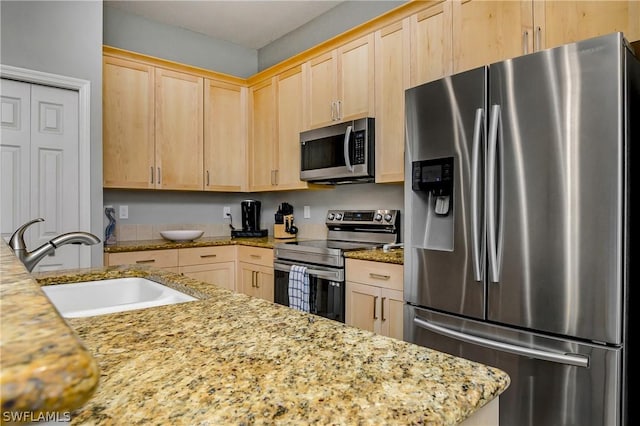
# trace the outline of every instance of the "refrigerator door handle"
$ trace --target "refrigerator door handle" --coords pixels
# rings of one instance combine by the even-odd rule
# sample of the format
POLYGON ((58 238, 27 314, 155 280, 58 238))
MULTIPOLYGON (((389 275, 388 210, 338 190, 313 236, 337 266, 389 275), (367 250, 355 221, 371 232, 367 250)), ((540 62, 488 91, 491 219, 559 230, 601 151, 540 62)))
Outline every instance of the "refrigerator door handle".
POLYGON ((540 350, 487 339, 457 331, 428 322, 419 318, 414 318, 414 324, 417 326, 438 334, 454 339, 496 350, 511 353, 516 355, 569 365, 585 368, 589 368, 589 357, 578 354, 558 353, 540 350))
MULTIPOLYGON (((502 230, 503 226, 497 226, 498 220, 502 221, 503 215, 503 205, 502 189, 496 197, 496 178, 497 170, 501 165, 497 158, 501 154, 498 149, 498 144, 499 132, 501 124, 501 110, 500 105, 493 105, 491 111, 491 115, 488 139, 487 168, 487 214, 488 218, 487 223, 488 240, 489 278, 491 282, 499 282, 500 278, 502 241, 502 230), (499 209, 500 219, 497 218, 496 209, 496 199, 499 197, 500 204, 499 209)), ((501 172, 500 177, 501 182, 503 177, 501 172)), ((502 181, 499 187, 502 188, 502 181)))
POLYGON ((483 271, 484 262, 480 260, 484 258, 484 244, 480 243, 485 240, 484 227, 480 231, 480 225, 479 188, 482 181, 480 177, 480 151, 483 140, 482 136, 484 113, 483 108, 478 108, 476 111, 473 136, 472 165, 471 202, 472 252, 474 277, 475 281, 482 281, 484 277, 484 269, 483 271))

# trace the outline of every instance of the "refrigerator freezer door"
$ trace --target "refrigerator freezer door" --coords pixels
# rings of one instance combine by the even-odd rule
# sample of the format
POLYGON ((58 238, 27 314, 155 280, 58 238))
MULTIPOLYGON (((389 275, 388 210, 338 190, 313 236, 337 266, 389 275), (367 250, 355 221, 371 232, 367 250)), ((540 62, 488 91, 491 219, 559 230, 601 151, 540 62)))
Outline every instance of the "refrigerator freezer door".
POLYGON ((412 303, 478 318, 483 317, 485 312, 485 289, 482 276, 485 262, 483 238, 484 228, 484 145, 486 141, 485 116, 487 71, 486 66, 406 90, 405 211, 405 299, 412 303), (412 168, 420 161, 423 175, 433 176, 431 168, 436 167, 439 159, 445 164, 453 157, 453 194, 445 200, 434 191, 412 190, 412 168))
MULTIPOLYGON (((624 97, 622 35, 615 34, 524 56, 490 66, 490 86, 489 109, 499 112, 490 117, 489 129, 496 123, 495 185, 491 185, 492 170, 488 171, 488 204, 488 221, 489 243, 495 236, 496 245, 489 244, 489 271, 497 270, 496 277, 489 273, 488 294, 488 320, 545 332, 614 344, 622 343, 623 221, 624 97)), ((487 155, 491 157, 493 139, 489 136, 487 155)))
POLYGON ((621 414, 620 397, 621 393, 622 349, 563 340, 459 318, 413 307, 405 306, 405 324, 413 324, 406 337, 414 343, 501 369, 509 374, 512 383, 500 397, 500 425, 513 426, 564 425, 596 426, 621 424, 621 414), (503 345, 505 350, 496 349, 503 345))

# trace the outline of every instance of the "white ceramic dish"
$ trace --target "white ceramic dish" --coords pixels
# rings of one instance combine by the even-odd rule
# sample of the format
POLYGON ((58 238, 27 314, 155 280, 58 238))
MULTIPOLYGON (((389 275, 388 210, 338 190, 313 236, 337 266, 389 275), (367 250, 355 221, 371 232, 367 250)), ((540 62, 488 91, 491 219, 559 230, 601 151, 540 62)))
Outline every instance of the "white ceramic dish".
POLYGON ((161 231, 160 233, 163 238, 173 241, 190 241, 199 238, 203 235, 204 231, 200 230, 169 230, 165 231, 161 231))

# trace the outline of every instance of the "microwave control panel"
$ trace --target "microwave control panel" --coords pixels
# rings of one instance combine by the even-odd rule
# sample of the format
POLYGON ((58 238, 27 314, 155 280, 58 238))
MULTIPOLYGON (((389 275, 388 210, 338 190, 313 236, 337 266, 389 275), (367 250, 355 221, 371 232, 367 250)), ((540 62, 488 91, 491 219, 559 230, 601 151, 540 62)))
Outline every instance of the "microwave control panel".
POLYGON ((365 135, 365 131, 358 131, 354 133, 354 145, 352 159, 352 164, 365 164, 366 152, 365 135))

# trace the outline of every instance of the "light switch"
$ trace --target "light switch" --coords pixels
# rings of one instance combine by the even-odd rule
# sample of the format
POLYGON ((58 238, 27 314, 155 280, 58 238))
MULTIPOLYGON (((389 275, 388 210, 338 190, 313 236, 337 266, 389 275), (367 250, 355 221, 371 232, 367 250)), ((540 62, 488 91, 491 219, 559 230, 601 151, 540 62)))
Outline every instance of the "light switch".
POLYGON ((128 219, 128 205, 120 205, 119 208, 119 218, 122 219, 128 219))
POLYGON ((303 215, 304 218, 309 219, 311 215, 310 212, 310 206, 304 206, 303 215))
POLYGON ((223 209, 223 218, 227 218, 230 217, 231 213, 231 210, 229 206, 224 206, 223 209))

